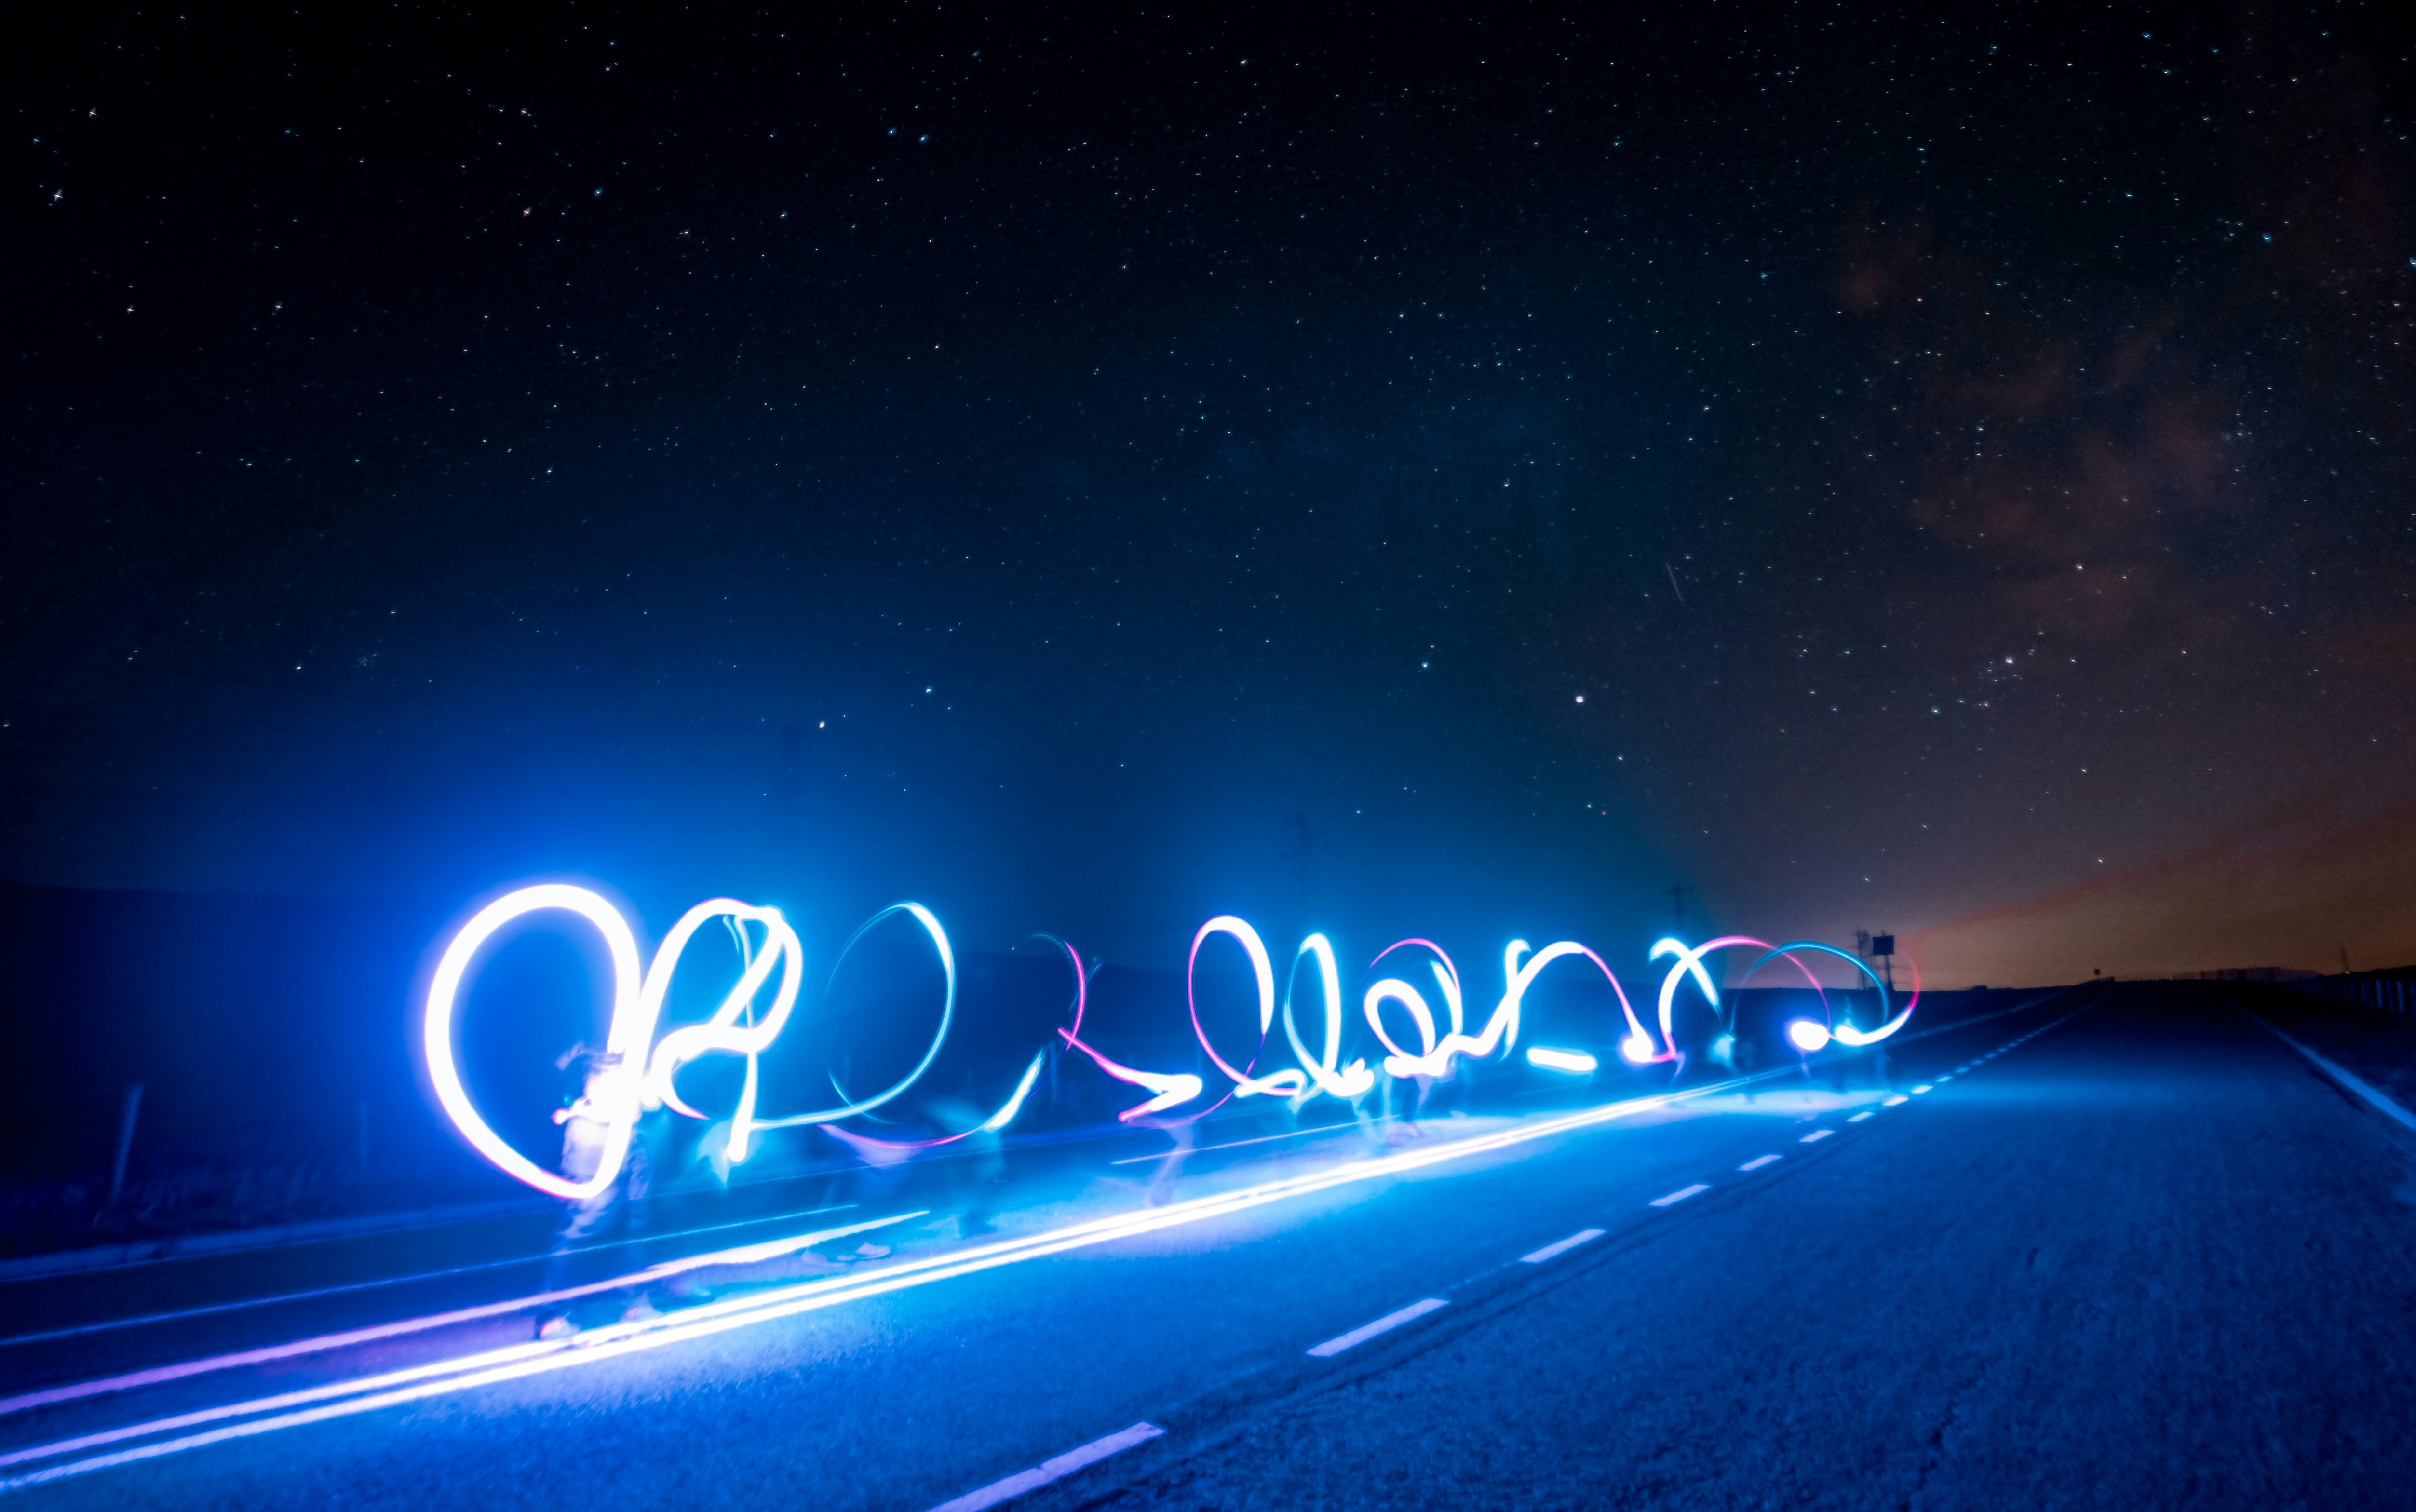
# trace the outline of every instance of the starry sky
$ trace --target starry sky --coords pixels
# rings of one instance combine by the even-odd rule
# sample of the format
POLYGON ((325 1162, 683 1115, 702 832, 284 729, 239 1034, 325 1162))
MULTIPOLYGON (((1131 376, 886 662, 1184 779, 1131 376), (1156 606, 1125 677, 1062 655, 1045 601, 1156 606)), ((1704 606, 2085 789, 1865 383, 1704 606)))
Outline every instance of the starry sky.
POLYGON ((1784 937, 1893 929, 1937 983, 2416 960, 2416 218, 2409 38, 2383 5, 1482 7, 1466 15, 1270 8, 317 9, 264 21, 66 12, 10 50, 0 541, 0 881, 456 901, 536 874, 598 878, 656 926, 709 894, 780 902, 825 945, 895 897, 927 899, 977 948, 1051 930, 1115 959, 1167 966, 1212 912, 1369 942, 1432 933, 1486 960, 1507 935, 1580 937, 1628 961, 1671 923, 1784 937))

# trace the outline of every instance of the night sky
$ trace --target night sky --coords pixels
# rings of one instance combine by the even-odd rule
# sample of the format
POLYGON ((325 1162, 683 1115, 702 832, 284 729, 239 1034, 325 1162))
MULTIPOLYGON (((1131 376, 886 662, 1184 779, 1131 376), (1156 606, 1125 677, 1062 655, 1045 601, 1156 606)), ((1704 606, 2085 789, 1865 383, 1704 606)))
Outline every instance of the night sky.
POLYGON ((715 893, 782 904, 822 955, 883 902, 923 898, 976 948, 1050 930, 1118 960, 1169 966, 1208 914, 1335 930, 1351 950, 1421 932, 1487 962, 1507 936, 1583 938, 1625 962, 1683 910, 1685 931, 1828 936, 1894 928, 1941 983, 2416 960, 2416 73, 2389 6, 1483 8, 1470 16, 809 7, 792 14, 562 8, 549 18, 340 7, 250 23, 93 12, 0 50, 9 108, 0 519, 0 881, 458 902, 537 874, 597 878, 656 928, 715 893))

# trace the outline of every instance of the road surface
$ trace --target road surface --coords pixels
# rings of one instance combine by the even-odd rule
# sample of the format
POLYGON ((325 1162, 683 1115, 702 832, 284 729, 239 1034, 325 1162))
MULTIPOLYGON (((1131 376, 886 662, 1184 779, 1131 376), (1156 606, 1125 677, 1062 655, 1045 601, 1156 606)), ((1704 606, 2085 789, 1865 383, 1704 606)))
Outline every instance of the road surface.
POLYGON ((1199 1155, 1165 1208, 1144 1202, 1145 1163, 1019 1188, 994 1236, 898 1244, 888 1258, 735 1288, 660 1319, 538 1345, 524 1312, 232 1365, 218 1358, 463 1300, 395 1289, 0 1350, 13 1396, 0 1410, 11 1499, 25 1506, 694 1508, 1175 1507, 2406 1507, 2416 1495, 2416 1141, 2208 987, 2148 984, 2067 990, 1898 1046, 1886 1085, 1835 1091, 1781 1077, 1743 1091, 1560 1104, 1514 1117, 1443 1118, 1376 1153, 1351 1129, 1199 1155), (154 1368, 189 1359, 215 1367, 164 1379, 154 1368))

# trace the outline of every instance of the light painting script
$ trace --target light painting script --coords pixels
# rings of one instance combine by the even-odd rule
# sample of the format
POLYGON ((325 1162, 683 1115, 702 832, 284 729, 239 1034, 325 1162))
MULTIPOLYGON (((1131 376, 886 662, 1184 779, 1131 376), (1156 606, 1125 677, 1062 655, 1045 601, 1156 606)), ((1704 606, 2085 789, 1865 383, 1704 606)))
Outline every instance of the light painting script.
MULTIPOLYGON (((461 1135, 496 1168, 535 1188, 571 1201, 596 1196, 619 1177, 640 1116, 661 1107, 693 1120, 709 1116, 680 1098, 679 1070, 709 1055, 743 1056, 746 1067, 726 1148, 732 1163, 746 1160, 760 1130, 834 1123, 876 1110, 910 1090, 942 1051, 956 1013, 955 955, 938 917, 917 902, 898 902, 869 918, 839 952, 840 960, 874 926, 902 914, 925 931, 944 979, 937 1027, 916 1064, 884 1090, 799 1112, 763 1112, 758 1063, 796 1012, 804 982, 804 947, 778 910, 719 898, 697 904, 679 919, 642 966, 636 932, 609 900, 576 885, 540 884, 509 892, 476 913, 447 943, 430 980, 422 1025, 425 1060, 440 1103, 461 1135), (577 915, 596 931, 610 959, 611 1005, 604 1051, 583 1095, 555 1117, 588 1119, 604 1132, 601 1157, 592 1174, 578 1180, 543 1168, 513 1147, 481 1115, 463 1086, 455 1051, 455 1023, 463 990, 483 946, 509 922, 548 911, 577 915), (717 920, 738 944, 742 969, 712 1016, 657 1034, 671 982, 697 931, 717 920)), ((1657 994, 1656 1036, 1639 1020, 1616 975, 1594 950, 1567 940, 1538 949, 1514 939, 1502 953, 1502 990, 1478 1030, 1470 1033, 1465 986, 1451 957, 1433 940, 1406 938, 1377 954, 1370 971, 1396 958, 1396 971, 1366 988, 1359 1010, 1384 1052, 1376 1067, 1358 1057, 1341 1065, 1346 1012, 1336 947, 1320 932, 1300 942, 1277 994, 1273 960, 1259 933, 1242 917, 1220 915, 1199 927, 1186 961, 1186 996, 1194 1036, 1225 1085, 1213 1102, 1200 1075, 1149 1071, 1117 1063, 1081 1037, 1091 974, 1071 944, 1047 936, 1073 974, 1072 1021, 1056 1035, 1107 1075, 1150 1094, 1118 1117, 1163 1126, 1200 1120, 1234 1099, 1280 1096, 1296 1108, 1321 1095, 1355 1102, 1385 1078, 1445 1079, 1460 1060, 1507 1059, 1519 1044, 1521 1003, 1539 974, 1557 961, 1581 961, 1602 975, 1620 1006, 1619 1055, 1636 1066, 1679 1060, 1673 1020, 1676 995, 1689 979, 1720 1021, 1713 1056, 1727 1061, 1734 1044, 1734 998, 1724 999, 1704 961, 1718 951, 1758 949, 1745 981, 1777 960, 1789 963, 1815 993, 1822 1018, 1789 1021, 1784 1034, 1800 1052, 1879 1044, 1910 1021, 1920 989, 1897 1010, 1888 986, 1858 956, 1817 941, 1772 943, 1734 934, 1690 946, 1672 937, 1655 942, 1648 960, 1673 959, 1657 994), (1202 949, 1221 934, 1246 955, 1256 990, 1258 1038, 1238 1066, 1214 1043, 1200 1018, 1196 976, 1202 949), (1865 1031, 1838 1017, 1802 955, 1826 955, 1851 965, 1879 993, 1880 1025, 1865 1031), (1294 1007, 1304 979, 1316 1006, 1307 1016, 1321 1044, 1312 1051, 1294 1007), (1423 957, 1434 1000, 1406 966, 1423 957)), ((912 1152, 1004 1128, 1017 1117, 1043 1066, 1046 1051, 1034 1056, 1011 1096, 988 1120, 962 1134, 891 1146, 912 1152)), ((1523 1061, 1537 1070, 1582 1077, 1598 1069, 1598 1058, 1583 1050, 1530 1045, 1523 1061)))

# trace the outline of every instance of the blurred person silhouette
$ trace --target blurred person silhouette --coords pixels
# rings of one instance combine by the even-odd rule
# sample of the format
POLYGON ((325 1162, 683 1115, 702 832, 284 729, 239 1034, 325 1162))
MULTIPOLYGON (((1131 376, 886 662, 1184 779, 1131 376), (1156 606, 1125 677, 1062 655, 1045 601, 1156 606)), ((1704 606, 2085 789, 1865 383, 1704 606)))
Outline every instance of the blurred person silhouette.
MULTIPOLYGON (((1406 1111, 1400 1116, 1401 1131, 1410 1138, 1422 1139, 1427 1136, 1419 1122, 1437 1081, 1433 1075, 1414 1073, 1409 1080, 1413 1085, 1414 1091, 1404 1095, 1406 1111)), ((1457 1057, 1454 1057, 1454 1065, 1456 1069, 1457 1057)))
POLYGON ((1714 1056, 1721 1059, 1730 1075, 1743 1081, 1741 1091, 1744 1101, 1751 1102, 1755 1099, 1757 1088, 1755 1079, 1768 1061, 1759 1036, 1745 1024, 1741 1004, 1732 1006, 1729 1019, 1720 1039, 1714 1042, 1714 1056))
MULTIPOLYGON (((1885 1042, 1875 1045, 1852 1049, 1831 1048, 1832 1089, 1840 1094, 1852 1090, 1890 1090, 1892 1081, 1885 1042), (1852 1084, 1858 1082, 1864 1084, 1860 1089, 1852 1084)), ((1846 999, 1840 1014, 1850 1025, 1860 1028, 1857 1019, 1878 1015, 1861 1013, 1863 993, 1839 994, 1846 999)))
POLYGON ((1362 1016, 1346 1017, 1343 1044, 1336 1058, 1343 1066, 1357 1065, 1373 1072, 1367 1085, 1347 1102, 1371 1156, 1386 1151, 1391 1143, 1392 1076, 1383 1065, 1388 1052, 1362 1016))
POLYGON ((1429 1116, 1439 1113, 1455 1118, 1468 1117, 1467 1107, 1477 1074, 1475 1062, 1464 1055, 1453 1057, 1442 1075, 1432 1080, 1429 1095, 1421 1098, 1421 1113, 1429 1116))
MULTIPOLYGON (((623 1166, 612 1181, 586 1198, 568 1201, 549 1248, 542 1290, 549 1293, 564 1292, 591 1280, 596 1268, 587 1252, 608 1243, 617 1231, 622 1240, 612 1267, 628 1275, 645 1269, 649 1224, 648 1201, 670 1131, 671 1112, 661 1108, 639 1116, 623 1166)), ((591 1179, 600 1167, 609 1140, 609 1121, 597 1115, 600 1098, 610 1093, 605 1080, 623 1064, 621 1055, 593 1049, 582 1042, 568 1048, 555 1062, 556 1070, 575 1074, 579 1083, 553 1116, 563 1128, 562 1174, 576 1183, 591 1179)), ((562 1307, 540 1316, 536 1330, 540 1340, 565 1338, 596 1322, 604 1307, 562 1307)), ((611 1293, 606 1302, 619 1301, 621 1321, 635 1322, 658 1315, 651 1291, 637 1289, 634 1297, 611 1293)))
POLYGON ((1185 1160, 1196 1147, 1197 1119, 1186 1119, 1170 1126, 1158 1126, 1170 1136, 1171 1147, 1154 1174, 1146 1195, 1147 1206, 1161 1206, 1170 1202, 1185 1160))
MULTIPOLYGON (((848 1151, 853 1163, 833 1176, 826 1186, 822 1205, 826 1208, 854 1207, 861 1213, 873 1214, 895 1205, 908 1183, 913 1148, 896 1143, 859 1136, 832 1123, 814 1126, 848 1151)), ((890 1247, 868 1239, 827 1257, 842 1263, 885 1258, 893 1251, 890 1247)))
POLYGON ((969 1101, 973 1079, 969 1071, 961 1089, 965 1096, 942 1096, 926 1104, 926 1113, 956 1142, 942 1153, 951 1207, 956 1215, 959 1238, 995 1232, 991 1215, 999 1190, 1007 1180, 1000 1130, 990 1126, 990 1116, 969 1101))

